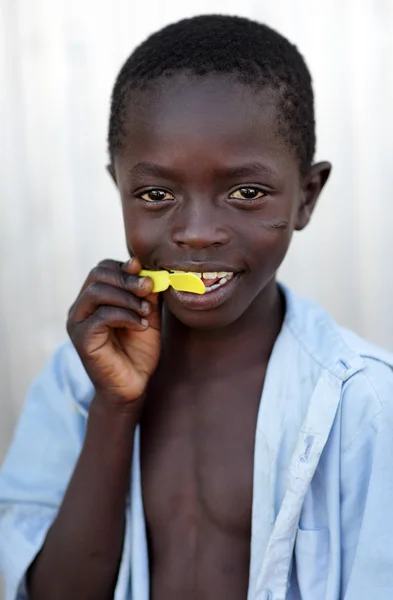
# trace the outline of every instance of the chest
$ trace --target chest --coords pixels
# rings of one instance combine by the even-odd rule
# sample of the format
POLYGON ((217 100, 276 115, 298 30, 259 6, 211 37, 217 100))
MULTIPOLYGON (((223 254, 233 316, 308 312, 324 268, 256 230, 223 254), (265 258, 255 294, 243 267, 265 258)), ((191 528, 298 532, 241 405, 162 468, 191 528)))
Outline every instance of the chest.
POLYGON ((178 382, 176 386, 157 381, 150 391, 145 414, 141 426, 141 463, 143 496, 147 522, 156 529, 181 516, 186 520, 208 522, 221 530, 238 534, 250 534, 253 484, 254 450, 257 418, 264 378, 264 373, 260 370, 251 376, 222 381, 215 379, 196 383, 178 382))

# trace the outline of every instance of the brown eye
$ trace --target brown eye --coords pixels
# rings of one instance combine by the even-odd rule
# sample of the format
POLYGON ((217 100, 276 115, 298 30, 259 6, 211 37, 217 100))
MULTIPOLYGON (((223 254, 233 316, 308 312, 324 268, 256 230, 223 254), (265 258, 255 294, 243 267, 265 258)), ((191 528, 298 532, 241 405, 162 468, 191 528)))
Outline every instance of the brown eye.
POLYGON ((230 197, 231 198, 239 199, 244 200, 252 200, 259 199, 265 196, 265 193, 259 189, 254 187, 241 187, 233 192, 230 197))
POLYGON ((148 202, 160 202, 168 200, 173 200, 174 196, 168 192, 164 190, 158 189, 154 189, 146 192, 140 195, 141 196, 139 197, 148 202))

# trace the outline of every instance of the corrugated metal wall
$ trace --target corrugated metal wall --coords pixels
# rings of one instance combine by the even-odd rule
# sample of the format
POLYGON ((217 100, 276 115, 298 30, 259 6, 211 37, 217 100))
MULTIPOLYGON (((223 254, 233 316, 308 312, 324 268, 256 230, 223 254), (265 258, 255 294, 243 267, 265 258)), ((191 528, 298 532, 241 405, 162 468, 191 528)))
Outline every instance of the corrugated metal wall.
POLYGON ((317 100, 318 136, 318 157, 332 160, 336 168, 310 229, 297 236, 281 276, 299 291, 320 300, 341 322, 377 342, 393 348, 393 234, 393 1, 387 0, 332 0, 323 3, 312 0, 242 0, 178 0, 134 2, 123 0, 2 0, 0 7, 0 441, 0 461, 9 442, 29 382, 64 335, 65 314, 88 270, 102 257, 126 258, 120 208, 115 190, 106 173, 106 129, 110 90, 119 67, 134 46, 153 30, 175 19, 203 12, 219 12, 252 16, 280 30, 300 47, 313 73, 317 100))

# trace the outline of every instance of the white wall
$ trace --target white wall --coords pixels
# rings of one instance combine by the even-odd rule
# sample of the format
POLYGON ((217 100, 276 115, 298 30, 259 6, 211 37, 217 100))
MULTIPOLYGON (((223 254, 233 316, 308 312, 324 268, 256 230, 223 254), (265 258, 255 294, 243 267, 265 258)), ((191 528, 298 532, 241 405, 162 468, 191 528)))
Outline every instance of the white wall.
POLYGON ((297 290, 318 299, 339 321, 377 342, 393 349, 393 279, 392 275, 393 185, 393 2, 389 0, 295 0, 186 0, 99 0, 2 0, 0 7, 0 431, 0 462, 9 441, 28 383, 64 335, 65 314, 88 270, 102 257, 126 258, 120 210, 116 193, 104 169, 106 162, 106 131, 110 92, 116 73, 133 47, 151 32, 169 22, 198 13, 217 12, 252 16, 280 30, 300 47, 314 75, 317 104, 318 134, 318 158, 329 158, 336 166, 311 227, 297 237, 281 276, 297 290))

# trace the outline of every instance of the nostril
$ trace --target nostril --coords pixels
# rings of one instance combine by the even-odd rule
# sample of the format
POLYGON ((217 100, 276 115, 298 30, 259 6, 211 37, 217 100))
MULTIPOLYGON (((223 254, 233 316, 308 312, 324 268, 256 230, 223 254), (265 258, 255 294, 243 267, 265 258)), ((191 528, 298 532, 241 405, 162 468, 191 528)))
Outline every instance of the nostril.
POLYGON ((205 248, 209 247, 216 248, 220 247, 228 243, 229 240, 227 241, 210 242, 204 241, 198 241, 192 240, 188 241, 174 240, 175 244, 180 248, 197 248, 195 247, 205 248))
POLYGON ((212 226, 212 223, 207 223, 201 224, 197 227, 194 223, 187 222, 187 225, 183 227, 176 227, 172 232, 172 240, 178 247, 187 248, 199 248, 218 247, 224 245, 229 242, 229 237, 228 232, 222 229, 212 226))

